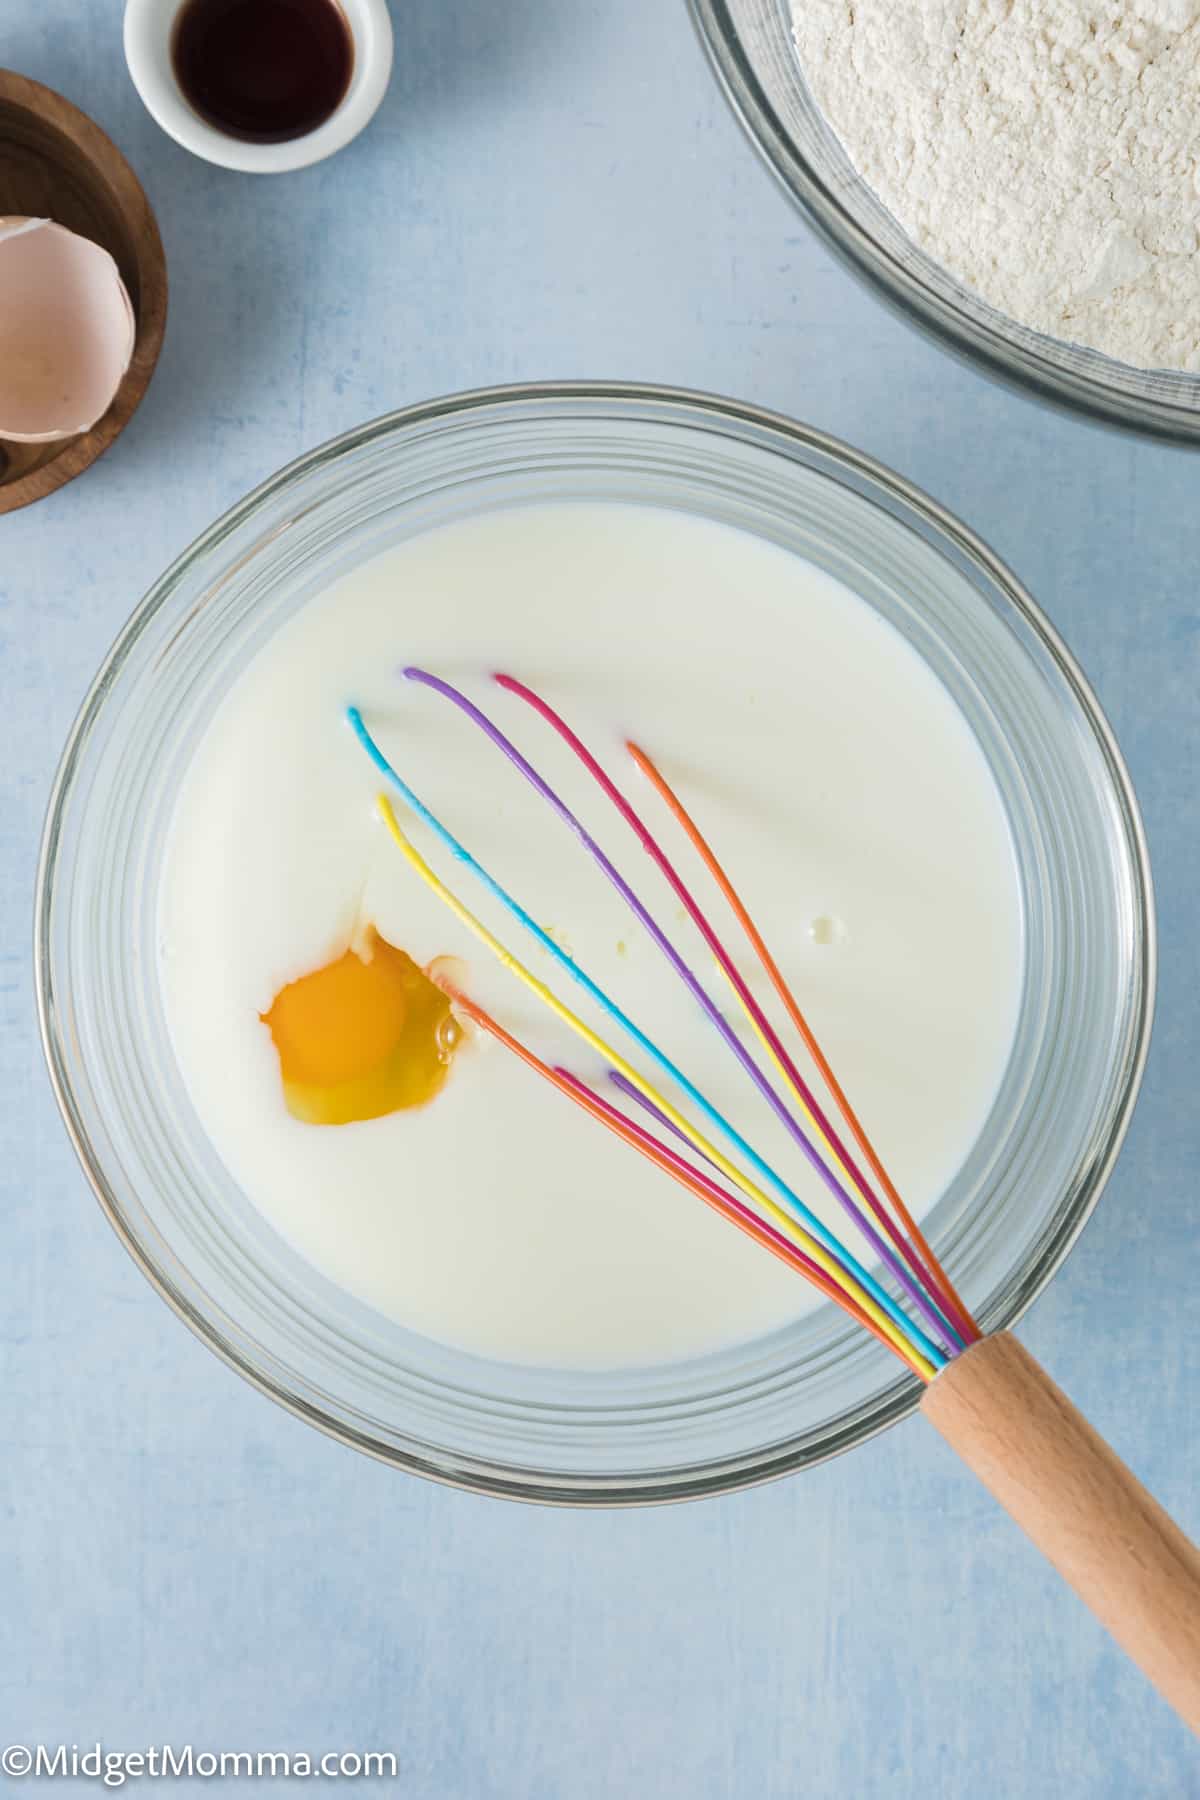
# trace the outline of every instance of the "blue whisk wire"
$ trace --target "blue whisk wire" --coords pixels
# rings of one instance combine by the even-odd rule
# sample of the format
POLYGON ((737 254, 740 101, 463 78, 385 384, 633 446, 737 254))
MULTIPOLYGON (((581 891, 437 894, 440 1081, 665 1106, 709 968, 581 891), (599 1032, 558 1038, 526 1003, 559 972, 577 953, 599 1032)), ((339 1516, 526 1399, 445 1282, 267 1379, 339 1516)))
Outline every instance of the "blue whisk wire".
POLYGON ((367 727, 357 706, 349 706, 346 714, 349 725, 369 758, 406 804, 457 862, 461 863, 543 949, 690 1099, 753 1169, 770 1185, 786 1207, 839 1264, 852 1274, 915 1349, 936 1367, 946 1366, 948 1355, 895 1302, 879 1282, 821 1221, 711 1101, 552 937, 430 810, 389 761, 367 727))

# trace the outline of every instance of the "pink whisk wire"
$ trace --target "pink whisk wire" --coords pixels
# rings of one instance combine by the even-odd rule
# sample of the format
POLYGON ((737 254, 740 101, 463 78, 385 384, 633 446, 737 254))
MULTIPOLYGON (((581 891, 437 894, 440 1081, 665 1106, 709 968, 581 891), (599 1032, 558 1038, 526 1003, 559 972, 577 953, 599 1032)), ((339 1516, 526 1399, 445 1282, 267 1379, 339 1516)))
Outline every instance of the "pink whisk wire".
MULTIPOLYGON (((801 1074, 699 904, 648 826, 585 744, 549 702, 520 680, 504 672, 493 675, 498 686, 527 703, 566 743, 627 824, 668 883, 719 964, 769 1048, 868 1207, 914 1276, 942 1302, 941 1309, 969 1342, 979 1334, 923 1238, 916 1229, 828 1065, 799 1008, 788 988, 786 1005, 845 1122, 900 1216, 900 1223, 887 1211, 801 1074)), ((699 832, 685 820, 678 800, 672 810, 699 851, 699 832)), ((716 859, 710 855, 707 865, 728 900, 735 896, 727 877, 716 877, 716 859)), ((629 745, 645 774, 653 767, 644 753, 629 745)), ((654 769, 658 791, 665 798, 666 782, 654 769)), ((749 922, 749 916, 738 901, 734 917, 749 922)), ((750 941, 756 950, 762 942, 756 931, 750 941)))

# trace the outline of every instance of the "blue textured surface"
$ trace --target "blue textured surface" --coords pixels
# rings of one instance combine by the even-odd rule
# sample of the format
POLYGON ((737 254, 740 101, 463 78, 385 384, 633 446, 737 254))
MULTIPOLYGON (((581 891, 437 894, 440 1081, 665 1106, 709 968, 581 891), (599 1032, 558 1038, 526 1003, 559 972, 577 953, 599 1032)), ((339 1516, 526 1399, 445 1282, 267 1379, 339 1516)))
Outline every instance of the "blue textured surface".
POLYGON ((76 484, 0 524, 4 760, 0 820, 4 1251, 0 1264, 0 1742, 396 1751, 405 1800, 803 1800, 929 1794, 940 1800, 1123 1800, 1200 1795, 1193 1741, 919 1420, 806 1477, 719 1502, 642 1513, 573 1515, 491 1503, 400 1477, 326 1441, 252 1393, 180 1327, 121 1251, 86 1189, 60 1127, 34 1043, 28 949, 35 844, 57 751, 97 660, 149 580, 222 508, 298 451, 393 405, 484 382, 550 376, 621 376, 702 386, 758 401, 831 429, 904 471, 982 531, 1028 582, 1082 659, 1123 741, 1146 813, 1159 890, 1163 972, 1155 1043, 1136 1123, 1096 1220, 1021 1334, 1193 1534, 1200 1531, 1196 1065, 1200 1044, 1199 460, 1052 416, 946 360, 851 283, 792 214, 727 115, 677 0, 396 0, 398 75, 376 126, 331 164, 274 181, 227 175, 185 156, 145 116, 123 72, 118 0, 6 0, 0 59, 63 90, 108 128, 141 173, 161 221, 174 283, 167 346, 147 401, 113 452, 76 484))

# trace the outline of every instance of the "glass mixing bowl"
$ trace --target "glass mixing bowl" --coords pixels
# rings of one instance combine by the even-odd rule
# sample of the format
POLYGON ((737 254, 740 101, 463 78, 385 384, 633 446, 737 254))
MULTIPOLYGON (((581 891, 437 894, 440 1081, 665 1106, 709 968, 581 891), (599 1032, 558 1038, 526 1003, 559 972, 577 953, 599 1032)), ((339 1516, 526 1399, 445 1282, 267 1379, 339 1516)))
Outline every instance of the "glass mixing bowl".
POLYGON ((699 31, 724 90, 750 136, 793 199, 836 252, 909 319, 933 333, 944 345, 992 374, 1109 423, 1188 443, 1200 442, 1200 377, 1176 372, 1138 370, 1092 351, 1031 331, 972 294, 914 244, 854 168, 811 96, 792 37, 792 0, 688 0, 699 31))
POLYGON ((471 393, 393 414, 309 453, 233 508, 182 556, 138 606, 97 678, 69 740, 51 799, 39 879, 35 956, 44 1042, 57 1097, 88 1176, 119 1235, 150 1279, 200 1337, 263 1391, 342 1440, 408 1469, 497 1494, 583 1504, 704 1495, 799 1468, 859 1442, 915 1405, 920 1386, 836 1308, 824 1304, 777 1333, 694 1361, 604 1374, 494 1364, 410 1333, 334 1286, 290 1249, 239 1191, 207 1140, 175 1065, 158 984, 156 914, 166 828, 183 769, 228 686, 282 621, 351 567, 414 532, 486 509, 551 498, 629 500, 688 510, 756 532, 840 577, 905 635, 959 703, 991 766, 1010 820, 1024 909, 1025 969, 1012 1059, 983 1134, 925 1229, 985 1327, 1011 1323, 1052 1275, 1095 1203, 1129 1119, 1144 1059, 1152 1012, 1154 943, 1150 877, 1135 801, 1111 733, 1071 656, 1018 582, 970 532, 899 478, 831 438, 746 406, 665 390, 575 384, 471 393))

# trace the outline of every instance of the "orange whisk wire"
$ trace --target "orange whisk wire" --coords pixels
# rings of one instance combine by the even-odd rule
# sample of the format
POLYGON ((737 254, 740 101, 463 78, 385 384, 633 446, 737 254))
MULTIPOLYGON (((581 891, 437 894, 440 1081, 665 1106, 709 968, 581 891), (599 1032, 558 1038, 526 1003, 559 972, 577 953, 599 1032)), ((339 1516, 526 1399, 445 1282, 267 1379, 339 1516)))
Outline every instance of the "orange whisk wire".
POLYGON ((727 902, 759 960, 789 1018, 803 1042, 860 1151, 905 1230, 932 1271, 936 1272, 948 1310, 968 1341, 977 1341, 981 1334, 959 1294, 904 1203, 834 1073, 791 990, 733 884, 686 807, 646 753, 635 742, 627 741, 626 748, 690 841, 727 902))
POLYGON ((933 1372, 928 1363, 896 1339, 885 1334, 855 1301, 808 1257, 741 1202, 569 1072, 547 1064, 474 1001, 446 983, 441 984, 456 1010, 468 1017, 535 1072, 754 1241, 804 1277, 888 1349, 901 1356, 914 1373, 927 1383, 933 1372))

